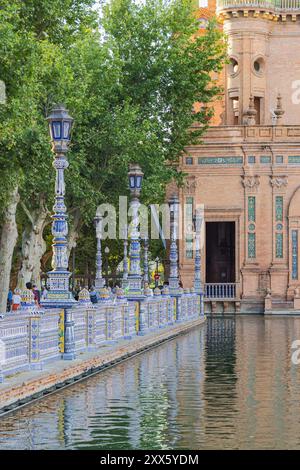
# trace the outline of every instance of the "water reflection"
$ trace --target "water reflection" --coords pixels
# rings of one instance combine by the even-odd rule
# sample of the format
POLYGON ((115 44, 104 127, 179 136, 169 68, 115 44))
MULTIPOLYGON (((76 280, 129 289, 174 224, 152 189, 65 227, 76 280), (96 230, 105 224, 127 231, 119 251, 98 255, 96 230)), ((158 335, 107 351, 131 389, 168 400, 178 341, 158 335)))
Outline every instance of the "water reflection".
POLYGON ((300 448, 300 413, 299 409, 300 385, 300 367, 291 363, 291 342, 300 337, 300 318, 287 318, 242 317, 208 320, 207 325, 101 374, 1 419, 0 424, 0 449, 89 449, 173 449, 244 448, 300 448))

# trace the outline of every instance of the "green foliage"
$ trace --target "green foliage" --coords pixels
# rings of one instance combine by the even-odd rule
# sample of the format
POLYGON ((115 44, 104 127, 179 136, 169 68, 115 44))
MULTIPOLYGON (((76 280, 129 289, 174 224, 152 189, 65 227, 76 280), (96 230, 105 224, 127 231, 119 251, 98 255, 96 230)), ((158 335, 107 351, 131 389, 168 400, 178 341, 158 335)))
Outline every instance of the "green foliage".
MULTIPOLYGON (((210 102, 219 91, 211 76, 221 69, 225 52, 223 39, 215 24, 210 25, 205 36, 197 36, 198 25, 193 13, 192 0, 147 0, 140 2, 129 0, 112 0, 103 8, 100 17, 93 0, 5 0, 0 11, 0 79, 6 83, 7 103, 0 106, 0 163, 1 169, 0 218, 12 186, 18 184, 22 202, 31 210, 37 208, 42 195, 50 208, 53 197, 54 174, 48 132, 45 118, 55 102, 64 102, 75 119, 72 145, 69 154, 70 166, 66 173, 67 193, 67 204, 70 211, 79 207, 84 221, 83 240, 87 237, 87 231, 93 236, 92 221, 97 205, 106 201, 116 205, 120 194, 127 194, 127 173, 129 161, 140 163, 145 174, 142 198, 145 203, 163 202, 166 185, 172 178, 180 179, 176 164, 185 147, 199 138, 207 126, 208 112, 204 107, 196 115, 191 112, 194 102, 210 102), (191 126, 196 119, 202 125, 192 132, 191 126), (101 28, 96 27, 101 18, 101 28)), ((19 214, 20 223, 26 224, 25 216, 19 214)))

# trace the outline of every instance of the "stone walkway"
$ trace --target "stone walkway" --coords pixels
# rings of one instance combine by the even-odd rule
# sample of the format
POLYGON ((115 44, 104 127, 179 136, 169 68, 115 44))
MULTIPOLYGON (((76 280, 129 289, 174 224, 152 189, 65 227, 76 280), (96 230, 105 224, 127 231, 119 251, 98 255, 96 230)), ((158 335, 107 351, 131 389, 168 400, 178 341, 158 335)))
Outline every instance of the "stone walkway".
POLYGON ((64 386, 77 381, 83 378, 122 361, 132 356, 148 349, 197 327, 205 322, 205 318, 198 318, 198 319, 183 323, 176 324, 143 336, 138 336, 130 340, 121 340, 114 344, 105 345, 92 352, 84 352, 79 354, 75 360, 71 361, 56 360, 46 364, 44 369, 40 371, 32 370, 19 373, 9 377, 6 377, 4 383, 0 384, 0 414, 15 408, 28 402, 59 389, 64 386))

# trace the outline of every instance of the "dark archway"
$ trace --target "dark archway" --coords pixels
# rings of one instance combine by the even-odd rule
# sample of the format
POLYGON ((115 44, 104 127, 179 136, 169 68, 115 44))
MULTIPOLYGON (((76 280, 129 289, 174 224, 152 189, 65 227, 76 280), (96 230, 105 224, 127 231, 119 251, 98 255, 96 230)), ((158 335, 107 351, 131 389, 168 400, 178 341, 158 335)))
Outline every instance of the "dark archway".
POLYGON ((206 222, 206 283, 235 283, 235 222, 206 222))

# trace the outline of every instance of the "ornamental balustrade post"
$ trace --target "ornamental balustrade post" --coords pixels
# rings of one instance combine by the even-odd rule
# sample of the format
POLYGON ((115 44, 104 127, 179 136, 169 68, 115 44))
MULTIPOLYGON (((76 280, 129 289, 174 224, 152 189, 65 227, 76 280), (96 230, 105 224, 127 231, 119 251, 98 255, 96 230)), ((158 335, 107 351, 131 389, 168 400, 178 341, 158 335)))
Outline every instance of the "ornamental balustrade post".
POLYGON ((129 324, 129 312, 127 300, 126 301, 124 290, 120 288, 119 287, 116 291, 117 304, 120 306, 121 310, 122 331, 122 335, 124 339, 131 339, 129 324))
POLYGON ((198 296, 196 293, 194 288, 191 288, 190 290, 192 301, 191 299, 192 311, 192 318, 196 318, 200 313, 200 307, 198 311, 198 296))
POLYGON ((183 288, 179 288, 178 290, 178 294, 176 297, 176 321, 177 323, 182 321, 183 317, 183 311, 182 313, 184 297, 184 292, 183 288))
POLYGON ((143 301, 142 299, 140 303, 139 316, 139 327, 138 336, 142 336, 146 334, 148 331, 148 324, 147 326, 148 320, 149 298, 147 296, 143 301))
POLYGON ((41 318, 39 315, 35 315, 28 318, 29 324, 29 356, 30 368, 34 370, 42 370, 42 364, 40 360, 40 322, 41 318))
MULTIPOLYGON (((6 353, 5 352, 5 344, 1 339, 0 342, 0 383, 3 383, 4 381, 4 377, 2 365, 3 363, 4 365, 6 353)), ((0 329, 1 327, 1 322, 0 324, 0 329)))
POLYGON ((114 320, 113 316, 114 312, 114 309, 110 307, 107 307, 106 310, 106 339, 108 343, 113 343, 114 341, 114 320))
POLYGON ((166 311, 166 323, 167 325, 171 325, 173 322, 172 314, 173 314, 171 299, 168 286, 165 286, 162 291, 162 295, 166 303, 166 307, 165 305, 166 311))
POLYGON ((87 327, 87 349, 90 351, 95 350, 96 346, 95 338, 96 334, 96 312, 94 308, 94 307, 89 306, 87 309, 86 313, 87 327))
POLYGON ((129 181, 129 185, 131 197, 130 208, 132 216, 132 220, 130 224, 130 250, 129 254, 130 258, 130 269, 128 277, 128 298, 134 299, 142 297, 142 281, 140 261, 140 254, 141 248, 140 243, 139 220, 139 209, 140 205, 139 198, 141 190, 143 174, 139 165, 134 164, 131 165, 128 173, 129 181))
POLYGON ((66 360, 71 360, 75 359, 76 356, 75 351, 75 323, 73 319, 73 313, 71 309, 65 309, 65 321, 64 325, 65 329, 64 336, 64 348, 63 359, 66 360))
POLYGON ((98 295, 101 288, 105 287, 105 281, 102 275, 102 252, 101 248, 102 232, 102 220, 103 220, 102 216, 98 215, 96 215, 94 219, 95 226, 96 232, 97 247, 96 254, 96 266, 95 285, 95 289, 98 295))
POLYGON ((66 156, 71 138, 70 138, 73 119, 68 113, 64 106, 57 106, 47 119, 49 123, 50 133, 54 155, 53 166, 56 172, 55 189, 55 203, 53 207, 54 214, 52 216, 52 231, 53 239, 52 250, 53 254, 52 259, 52 271, 48 272, 48 291, 40 303, 45 307, 61 307, 65 308, 70 307, 76 303, 69 288, 69 279, 71 274, 68 270, 67 237, 68 233, 67 214, 67 210, 65 204, 65 188, 64 171, 68 168, 69 164, 66 156))
POLYGON ((153 323, 153 325, 155 329, 160 327, 160 310, 161 296, 161 292, 159 288, 157 286, 154 290, 154 299, 153 299, 155 303, 155 317, 153 323))

